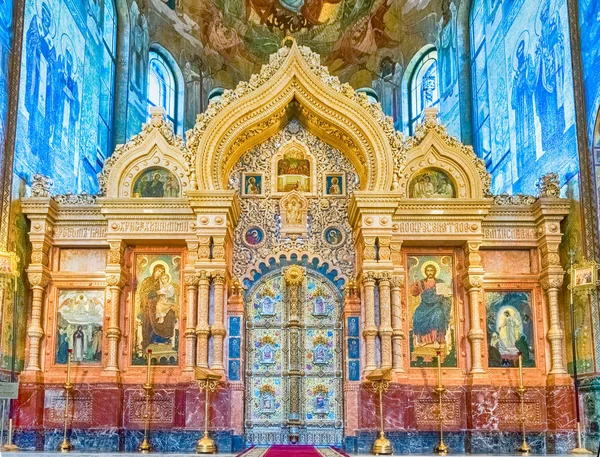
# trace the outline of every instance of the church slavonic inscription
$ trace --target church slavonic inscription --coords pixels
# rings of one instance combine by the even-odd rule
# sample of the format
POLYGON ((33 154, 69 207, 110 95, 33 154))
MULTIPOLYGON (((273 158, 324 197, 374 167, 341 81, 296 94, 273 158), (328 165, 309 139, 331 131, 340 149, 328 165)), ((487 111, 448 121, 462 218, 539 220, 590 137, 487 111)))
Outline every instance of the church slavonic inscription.
POLYGON ((106 227, 102 226, 92 227, 82 227, 62 226, 58 226, 54 228, 54 239, 98 239, 106 237, 106 227))
POLYGON ((129 232, 186 232, 190 229, 188 221, 122 221, 112 223, 110 227, 112 231, 129 232))
POLYGON ((398 223, 398 232, 405 234, 458 234, 473 233, 479 231, 479 225, 473 222, 428 222, 422 221, 424 222, 402 222, 398 223))
POLYGON ((502 227, 500 228, 485 228, 483 231, 483 235, 484 239, 503 240, 536 240, 536 232, 534 228, 516 228, 502 227))

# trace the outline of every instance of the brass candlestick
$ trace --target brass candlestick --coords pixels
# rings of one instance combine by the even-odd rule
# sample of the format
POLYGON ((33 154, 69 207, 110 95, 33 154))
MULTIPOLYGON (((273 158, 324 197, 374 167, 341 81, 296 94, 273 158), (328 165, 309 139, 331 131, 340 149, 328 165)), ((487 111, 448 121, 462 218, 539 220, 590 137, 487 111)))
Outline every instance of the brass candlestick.
POLYGON ((213 371, 206 369, 195 368, 195 375, 200 391, 205 390, 205 411, 204 432, 203 437, 198 440, 196 447, 196 453, 201 454, 212 454, 217 452, 217 448, 214 440, 210 438, 208 434, 209 422, 209 402, 210 398, 209 393, 216 391, 218 389, 221 376, 213 371))
POLYGON ((74 449, 72 445, 68 436, 68 409, 69 405, 70 391, 74 388, 70 381, 70 374, 72 355, 72 349, 68 349, 67 372, 67 377, 66 381, 64 385, 65 393, 64 425, 63 430, 63 440, 58 449, 62 452, 68 452, 74 449))
POLYGON ((146 382, 143 386, 145 393, 145 402, 144 425, 144 437, 142 442, 138 448, 138 452, 147 453, 151 451, 152 447, 148 439, 148 434, 150 414, 150 396, 152 388, 151 379, 151 357, 152 351, 148 348, 147 355, 147 371, 146 382))
POLYGON ((439 442, 434 448, 434 453, 442 455, 448 454, 449 450, 448 446, 444 443, 443 438, 443 395, 446 390, 442 383, 441 370, 441 351, 437 351, 437 372, 438 376, 437 385, 434 390, 437 394, 439 403, 438 404, 439 408, 438 410, 439 432, 439 442))
POLYGON ((383 406, 383 393, 387 391, 391 377, 391 369, 376 369, 369 373, 366 377, 371 383, 371 390, 375 393, 379 395, 379 405, 380 427, 379 437, 375 441, 372 448, 372 453, 376 455, 390 455, 394 452, 390 441, 385 436, 383 406))
POLYGON ((522 354, 523 353, 519 352, 519 387, 517 388, 517 392, 520 397, 521 419, 522 437, 522 441, 521 445, 517 449, 517 451, 524 455, 528 455, 531 451, 531 448, 528 444, 526 440, 525 424, 524 401, 524 397, 526 390, 523 384, 523 373, 522 358, 522 354))

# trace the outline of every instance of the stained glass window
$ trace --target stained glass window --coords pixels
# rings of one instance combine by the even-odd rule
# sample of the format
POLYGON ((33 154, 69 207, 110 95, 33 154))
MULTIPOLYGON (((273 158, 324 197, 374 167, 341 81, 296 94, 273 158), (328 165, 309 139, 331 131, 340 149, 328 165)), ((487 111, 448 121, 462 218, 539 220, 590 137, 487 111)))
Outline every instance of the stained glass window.
POLYGON ((439 85, 437 59, 437 52, 434 48, 425 53, 416 66, 411 78, 409 88, 411 102, 409 108, 409 131, 413 135, 415 125, 422 120, 424 108, 439 106, 439 85))
POLYGON ((148 88, 148 101, 149 107, 155 107, 159 106, 164 108, 167 118, 175 125, 177 125, 176 118, 176 96, 175 77, 172 70, 164 58, 155 51, 150 51, 149 55, 148 88))

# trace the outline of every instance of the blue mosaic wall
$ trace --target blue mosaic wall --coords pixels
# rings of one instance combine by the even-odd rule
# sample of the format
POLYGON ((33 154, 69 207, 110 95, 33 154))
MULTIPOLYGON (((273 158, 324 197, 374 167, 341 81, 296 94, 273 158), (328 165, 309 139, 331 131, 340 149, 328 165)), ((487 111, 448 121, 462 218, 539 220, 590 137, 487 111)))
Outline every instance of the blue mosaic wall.
POLYGON ((569 34, 566 0, 514 1, 476 0, 471 11, 471 43, 473 78, 474 126, 474 142, 477 153, 484 158, 493 176, 493 192, 535 192, 535 183, 540 176, 551 171, 559 172, 561 183, 566 183, 578 173, 578 165, 569 34))
POLYGON ((24 30, 15 160, 15 171, 18 177, 29 183, 34 173, 40 172, 54 178, 56 192, 93 191, 97 189, 96 175, 111 147, 111 135, 115 36, 115 11, 111 0, 27 0, 25 7, 24 30))
POLYGON ((360 381, 360 350, 359 317, 348 317, 348 326, 347 333, 348 337, 347 341, 348 347, 348 381, 360 381))
POLYGON ((9 68, 12 45, 12 1, 2 1, 0 4, 0 157, 4 158, 4 152, 6 132, 6 124, 8 105, 8 96, 9 68))
POLYGON ((590 145, 595 137, 597 143, 592 145, 600 148, 600 132, 595 129, 595 124, 600 106, 600 73, 598 70, 600 67, 600 38, 600 0, 579 0, 579 15, 584 82, 586 98, 586 108, 588 115, 588 129, 590 136, 590 145))
POLYGON ((228 379, 231 381, 241 381, 241 316, 229 316, 229 329, 228 336, 229 334, 228 349, 228 379))

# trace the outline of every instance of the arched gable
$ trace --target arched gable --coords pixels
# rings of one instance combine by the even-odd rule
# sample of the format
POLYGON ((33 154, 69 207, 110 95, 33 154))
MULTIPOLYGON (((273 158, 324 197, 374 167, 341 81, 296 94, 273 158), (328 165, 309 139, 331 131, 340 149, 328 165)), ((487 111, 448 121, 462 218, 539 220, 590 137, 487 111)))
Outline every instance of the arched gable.
POLYGON ((189 171, 184 158, 187 152, 181 137, 174 135, 172 125, 165 121, 162 108, 151 109, 151 119, 143 128, 140 134, 136 135, 127 143, 118 146, 112 156, 106 160, 102 171, 98 176, 101 195, 111 198, 132 198, 136 180, 145 170, 158 169, 165 170, 177 179, 177 184, 180 190, 179 197, 190 188, 189 171))
POLYGON ((225 189, 227 178, 232 167, 245 151, 270 136, 292 117, 297 117, 303 123, 308 124, 317 135, 335 147, 343 151, 358 172, 362 190, 386 191, 394 187, 395 175, 394 170, 402 166, 404 159, 402 155, 402 135, 394 130, 392 119, 384 115, 379 104, 369 102, 365 94, 358 94, 347 84, 343 84, 320 65, 320 57, 305 47, 299 47, 292 38, 290 47, 285 46, 272 56, 269 64, 263 67, 260 74, 252 76, 249 82, 241 82, 235 90, 225 92, 219 101, 210 104, 207 110, 199 116, 196 125, 188 134, 188 147, 196 156, 190 160, 189 166, 192 171, 192 186, 196 181, 200 190, 225 189))
POLYGON ((482 160, 476 156, 472 148, 463 144, 455 138, 451 137, 446 130, 436 119, 437 109, 425 109, 425 121, 417 127, 414 137, 408 138, 406 145, 406 165, 400 174, 399 185, 399 192, 408 199, 411 195, 409 191, 413 180, 421 173, 427 170, 438 171, 448 176, 455 189, 454 198, 467 199, 479 199, 491 197, 490 188, 491 178, 482 160))

